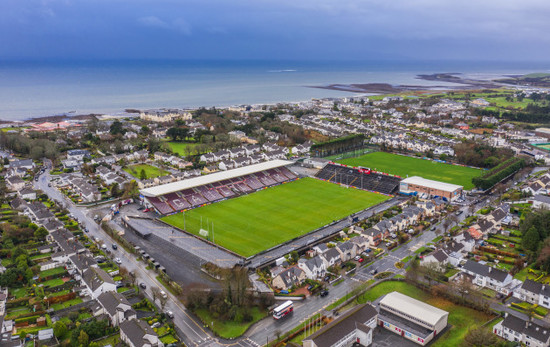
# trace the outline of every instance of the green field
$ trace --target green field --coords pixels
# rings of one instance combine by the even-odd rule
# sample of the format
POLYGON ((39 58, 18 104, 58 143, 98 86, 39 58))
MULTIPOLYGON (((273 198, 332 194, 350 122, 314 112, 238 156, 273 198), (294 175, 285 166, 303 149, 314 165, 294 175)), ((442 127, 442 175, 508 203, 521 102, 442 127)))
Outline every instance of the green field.
POLYGON ((149 179, 158 177, 163 176, 169 174, 169 172, 151 165, 145 164, 138 164, 134 165, 131 165, 124 168, 124 171, 128 172, 128 173, 137 178, 140 178, 141 170, 145 170, 146 178, 149 179))
POLYGON ((463 186, 467 190, 472 189, 474 186, 471 181, 473 177, 480 175, 483 172, 479 169, 441 163, 423 159, 403 156, 384 152, 376 152, 353 158, 343 159, 338 161, 339 163, 351 166, 359 166, 368 167, 377 171, 400 176, 404 178, 408 176, 420 176, 424 178, 463 186))
POLYGON ((201 154, 209 152, 208 150, 200 150, 199 147, 203 144, 197 143, 172 142, 166 142, 167 145, 173 153, 177 154, 183 157, 190 155, 201 154))
MULTIPOLYGON (((207 229, 207 220, 210 226, 214 223, 214 242, 243 256, 247 257, 309 232, 317 228, 388 199, 387 196, 363 191, 352 188, 345 188, 338 185, 310 178, 302 179, 239 197, 185 212, 185 224, 187 231, 198 235, 201 227, 201 216, 203 229, 207 229)), ((180 213, 162 218, 166 222, 183 229, 184 223, 184 216, 180 213)))

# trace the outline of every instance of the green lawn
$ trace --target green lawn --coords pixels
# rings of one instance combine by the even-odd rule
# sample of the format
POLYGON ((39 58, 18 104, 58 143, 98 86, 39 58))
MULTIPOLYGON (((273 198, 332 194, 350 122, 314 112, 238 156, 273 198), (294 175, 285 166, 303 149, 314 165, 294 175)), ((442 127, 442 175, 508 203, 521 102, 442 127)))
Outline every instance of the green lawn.
POLYGON ((162 176, 169 174, 169 172, 151 165, 145 164, 134 164, 136 165, 131 165, 124 168, 124 171, 128 172, 128 173, 137 178, 140 178, 141 172, 143 169, 145 172, 147 180, 148 179, 154 178, 162 176))
POLYGON ((67 271, 63 268, 65 267, 58 267, 56 268, 50 269, 40 272, 40 278, 44 278, 50 276, 61 274, 66 272, 67 271))
MULTIPOLYGON (((345 188, 331 183, 309 178, 305 178, 257 192, 185 212, 185 224, 187 231, 198 235, 202 224, 202 229, 211 229, 214 222, 214 229, 213 240, 222 246, 246 257, 250 256, 323 226, 335 220, 341 219, 353 213, 387 200, 387 196, 351 188, 345 188)), ((181 213, 161 218, 166 222, 181 228, 184 224, 184 218, 181 213)))
POLYGON ((41 284, 46 288, 52 288, 64 284, 64 281, 60 278, 57 278, 43 282, 38 283, 41 284))
POLYGON ((51 306, 54 310, 59 310, 65 308, 70 307, 83 302, 84 301, 80 298, 74 298, 76 299, 69 300, 62 303, 58 303, 51 306))
POLYGON ((351 158, 339 160, 339 163, 351 166, 359 166, 368 167, 374 170, 403 177, 412 176, 420 176, 424 178, 463 186, 467 190, 472 189, 474 186, 471 181, 473 177, 479 176, 482 172, 480 169, 441 163, 433 161, 382 152, 374 152, 355 158, 351 158))
POLYGON ((379 284, 360 297, 359 302, 362 303, 375 300, 381 296, 391 292, 396 291, 414 298, 449 312, 448 323, 452 326, 444 335, 439 337, 431 346, 457 346, 461 344, 470 327, 473 328, 477 327, 491 319, 491 316, 472 309, 457 305, 444 299, 432 297, 430 294, 405 282, 389 281, 379 284))
POLYGON ((209 152, 209 150, 199 150, 199 146, 203 145, 199 143, 194 143, 172 142, 167 142, 167 144, 171 151, 181 156, 185 156, 192 155, 201 154, 209 152))
POLYGON ((219 336, 226 339, 235 338, 240 336, 245 333, 248 328, 253 324, 258 321, 262 319, 266 316, 265 312, 256 307, 252 307, 251 311, 253 318, 251 322, 242 323, 238 323, 231 321, 224 320, 220 320, 213 318, 209 312, 205 309, 200 309, 195 311, 195 314, 219 336), (213 322, 213 326, 210 324, 213 322))

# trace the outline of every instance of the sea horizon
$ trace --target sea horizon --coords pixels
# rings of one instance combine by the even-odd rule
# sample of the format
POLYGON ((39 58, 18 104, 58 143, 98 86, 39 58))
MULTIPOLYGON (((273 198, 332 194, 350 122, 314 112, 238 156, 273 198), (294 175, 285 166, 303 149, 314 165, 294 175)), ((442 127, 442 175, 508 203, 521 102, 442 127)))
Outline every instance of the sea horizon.
MULTIPOLYGON (((218 107, 247 104, 273 104, 279 102, 296 102, 319 98, 353 96, 359 93, 313 88, 333 84, 387 83, 393 85, 408 85, 431 86, 434 82, 417 79, 417 74, 442 73, 458 73, 483 79, 490 79, 505 75, 512 75, 536 72, 550 72, 550 62, 441 61, 417 61, 387 60, 383 61, 333 60, 306 61, 290 60, 156 60, 149 59, 121 60, 68 60, 51 59, 33 60, 0 60, 0 121, 18 121, 69 113, 82 114, 98 113, 103 114, 116 114, 128 109, 218 107)), ((442 86, 455 84, 436 83, 442 86)))

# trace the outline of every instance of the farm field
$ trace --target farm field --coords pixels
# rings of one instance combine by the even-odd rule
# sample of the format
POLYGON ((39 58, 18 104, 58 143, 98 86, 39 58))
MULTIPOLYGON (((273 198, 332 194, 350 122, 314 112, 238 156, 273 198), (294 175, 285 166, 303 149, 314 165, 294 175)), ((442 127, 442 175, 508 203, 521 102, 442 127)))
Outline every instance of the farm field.
MULTIPOLYGON (((352 188, 345 188, 338 185, 309 178, 304 178, 299 180, 266 189, 236 198, 213 204, 185 212, 185 226, 188 232, 198 235, 201 228, 201 217, 203 229, 207 229, 207 220, 212 230, 212 221, 214 224, 213 241, 218 244, 243 256, 248 257, 325 225, 335 220, 341 219, 353 213, 385 201, 389 198, 383 195, 359 190, 352 188)), ((184 225, 184 216, 180 213, 162 218, 165 222, 183 229, 184 225)))
POLYGON ((138 164, 134 165, 131 165, 123 169, 131 175, 137 178, 140 178, 141 170, 143 169, 144 170, 147 177, 145 178, 149 179, 167 175, 169 172, 151 165, 145 164, 138 164))
POLYGON ((471 183, 472 178, 481 174, 483 170, 441 163, 433 161, 382 152, 375 152, 352 158, 338 160, 339 163, 351 166, 359 166, 368 167, 375 170, 403 177, 412 176, 420 176, 424 178, 463 186, 467 190, 471 189, 475 186, 471 183))

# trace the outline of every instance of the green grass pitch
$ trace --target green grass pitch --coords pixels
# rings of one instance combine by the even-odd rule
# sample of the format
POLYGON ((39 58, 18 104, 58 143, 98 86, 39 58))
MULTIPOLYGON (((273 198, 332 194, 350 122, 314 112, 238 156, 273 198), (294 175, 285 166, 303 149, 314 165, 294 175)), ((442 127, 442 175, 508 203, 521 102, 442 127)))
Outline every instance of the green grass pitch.
MULTIPOLYGON (((335 220, 339 220, 351 214, 390 199, 387 196, 351 188, 347 188, 331 183, 309 178, 302 179, 232 199, 195 209, 185 212, 185 226, 188 231, 198 236, 202 221, 203 229, 207 229, 206 222, 214 224, 214 242, 243 256, 248 257, 318 228, 335 220)), ((161 218, 166 222, 183 229, 184 219, 182 213, 161 218)))
POLYGON ((479 176, 483 170, 468 167, 446 164, 418 158, 409 157, 383 152, 375 152, 354 158, 338 160, 339 163, 351 166, 361 166, 370 168, 374 170, 400 176, 404 178, 412 176, 420 176, 424 178, 463 186, 467 190, 472 189, 474 186, 471 181, 473 177, 479 176))

